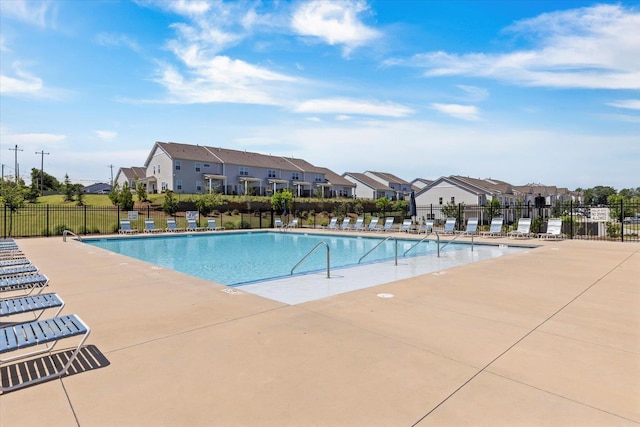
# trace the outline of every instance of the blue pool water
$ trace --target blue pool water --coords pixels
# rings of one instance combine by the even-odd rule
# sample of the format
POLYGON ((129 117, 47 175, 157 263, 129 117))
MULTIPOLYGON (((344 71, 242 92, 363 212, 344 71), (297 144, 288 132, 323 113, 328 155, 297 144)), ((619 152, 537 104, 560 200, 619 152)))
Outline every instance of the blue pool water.
MULTIPOLYGON (((167 236, 139 237, 104 239, 83 239, 84 243, 191 275, 229 286, 235 286, 289 276, 292 268, 320 242, 326 242, 330 249, 330 270, 358 265, 359 259, 371 249, 382 242, 384 238, 319 234, 271 232, 233 232, 229 233, 186 234, 167 236)), ((327 251, 322 245, 295 270, 295 275, 326 270, 327 251)), ((396 245, 393 239, 383 243, 364 259, 360 265, 394 259, 396 245)), ((424 241, 411 250, 407 256, 412 257, 433 254, 437 251, 435 242, 424 241)), ((402 240, 398 239, 398 257, 402 257, 405 251, 415 244, 415 240, 402 240)), ((452 251, 468 248, 469 244, 450 244, 443 250, 452 251)))

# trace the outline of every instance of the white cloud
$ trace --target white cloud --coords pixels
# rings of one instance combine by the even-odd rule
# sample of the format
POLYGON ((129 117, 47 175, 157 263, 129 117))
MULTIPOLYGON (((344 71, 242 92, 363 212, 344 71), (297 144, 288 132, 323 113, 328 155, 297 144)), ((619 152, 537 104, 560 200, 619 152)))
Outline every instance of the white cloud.
POLYGON ((397 104, 388 102, 386 103, 356 100, 341 98, 329 98, 325 99, 314 99, 302 102, 295 106, 294 111, 298 113, 345 114, 349 114, 379 116, 394 117, 404 117, 414 113, 410 108, 397 104))
POLYGON ((101 140, 106 142, 114 140, 118 135, 117 132, 114 131, 96 130, 94 132, 97 137, 101 140))
POLYGON ((67 135, 47 133, 7 133, 3 128, 0 137, 4 145, 13 146, 17 145, 21 148, 26 149, 30 151, 43 148, 44 147, 48 150, 52 148, 61 148, 65 146, 67 142, 67 135))
POLYGON ((53 3, 49 1, 41 1, 37 2, 24 0, 11 0, 0 2, 0 11, 3 16, 42 28, 54 25, 53 19, 55 14, 55 7, 53 3))
POLYGON ((418 54, 409 61, 391 60, 387 64, 407 64, 426 68, 425 76, 464 75, 491 78, 525 86, 606 89, 640 89, 640 38, 637 33, 640 26, 640 12, 617 5, 599 5, 591 7, 544 14, 532 19, 522 20, 507 28, 507 32, 525 37, 530 36, 535 42, 535 48, 499 54, 480 53, 458 54, 439 51, 418 54))
POLYGON ((489 92, 487 89, 473 86, 465 85, 457 85, 457 87, 466 93, 470 101, 481 101, 485 99, 489 96, 489 92))
POLYGON ((368 43, 380 37, 381 33, 367 26, 359 20, 358 15, 368 10, 368 6, 363 1, 351 2, 323 1, 309 1, 300 3, 300 7, 294 12, 291 22, 292 29, 300 35, 319 39, 330 45, 344 45, 344 55, 349 55, 351 50, 368 43))
POLYGON ((636 110, 640 110, 640 99, 629 99, 627 100, 620 100, 608 103, 607 104, 607 105, 619 108, 636 110))
POLYGON ((469 105, 451 104, 432 103, 431 106, 434 109, 444 114, 460 119, 473 121, 479 119, 477 107, 469 105))
POLYGON ((15 77, 4 75, 0 75, 0 93, 9 95, 18 94, 37 94, 43 90, 43 83, 41 79, 21 70, 19 64, 14 64, 15 77))
POLYGON ((102 32, 95 36, 95 40, 99 45, 111 47, 115 47, 124 46, 136 52, 140 52, 141 50, 139 45, 135 41, 131 39, 127 36, 122 34, 106 33, 102 32))

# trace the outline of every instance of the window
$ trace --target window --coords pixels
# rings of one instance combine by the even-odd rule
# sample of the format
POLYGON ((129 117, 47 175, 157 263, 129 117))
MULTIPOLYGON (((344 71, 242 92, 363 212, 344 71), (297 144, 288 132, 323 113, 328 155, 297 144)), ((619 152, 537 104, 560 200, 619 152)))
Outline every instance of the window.
POLYGON ((181 162, 180 160, 176 160, 175 163, 175 170, 180 170, 181 168, 181 162))
POLYGON ((195 165, 195 170, 196 172, 200 172, 201 170, 201 164, 198 162, 196 162, 195 165))
POLYGON ((201 192, 202 190, 202 181, 196 181, 196 192, 201 192))
POLYGON ((161 184, 161 191, 166 191, 168 188, 167 182, 162 181, 161 184))
POLYGON ((320 182, 324 181, 323 176, 320 174, 315 174, 315 182, 320 182))
POLYGON ((157 165, 157 171, 159 175, 160 173, 160 164, 157 165))
POLYGON ((439 197, 439 205, 442 205, 443 203, 443 197, 439 197))
POLYGON ((248 167, 244 166, 240 166, 239 169, 239 175, 242 176, 247 176, 249 175, 249 171, 248 167))
POLYGON ((176 189, 178 190, 182 190, 182 180, 176 180, 176 189))
POLYGON ((292 172, 292 176, 291 174, 292 180, 299 180, 299 173, 297 172, 292 172))
POLYGON ((157 167, 153 166, 153 175, 157 174, 156 173, 156 168, 157 167))
POLYGON ((454 204, 455 202, 455 198, 453 195, 451 198, 451 203, 454 204))
POLYGON ((269 170, 268 171, 268 178, 276 178, 276 171, 271 169, 269 170))
POLYGON ((204 163, 203 166, 205 168, 209 168, 212 166, 208 163, 204 163))

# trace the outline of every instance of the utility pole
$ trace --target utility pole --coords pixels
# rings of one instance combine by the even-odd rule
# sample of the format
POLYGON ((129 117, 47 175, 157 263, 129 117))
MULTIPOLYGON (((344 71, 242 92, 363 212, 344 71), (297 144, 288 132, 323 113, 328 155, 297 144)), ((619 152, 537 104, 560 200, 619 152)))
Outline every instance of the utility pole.
POLYGON ((111 164, 107 166, 110 167, 111 171, 111 178, 110 185, 113 186, 113 165, 111 164))
POLYGON ((15 164, 14 162, 15 180, 17 186, 19 175, 19 171, 18 166, 17 155, 18 151, 24 151, 23 149, 19 149, 17 144, 16 143, 15 148, 8 149, 15 152, 15 164))
POLYGON ((40 154, 41 156, 41 168, 40 185, 41 195, 45 195, 43 193, 43 161, 44 155, 48 155, 51 153, 45 152, 42 150, 41 152, 37 152, 34 154, 40 154))

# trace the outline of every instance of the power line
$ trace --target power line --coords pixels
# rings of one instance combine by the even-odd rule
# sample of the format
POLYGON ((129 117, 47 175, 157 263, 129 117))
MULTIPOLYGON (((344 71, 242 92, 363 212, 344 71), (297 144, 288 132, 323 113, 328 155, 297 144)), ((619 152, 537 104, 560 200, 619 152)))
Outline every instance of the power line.
POLYGON ((40 192, 43 196, 43 163, 44 155, 48 155, 51 153, 45 152, 42 150, 41 152, 37 152, 34 154, 40 154, 41 156, 41 165, 40 184, 40 192))
POLYGON ((14 167, 15 175, 15 180, 16 184, 18 183, 19 173, 17 155, 18 151, 24 151, 23 149, 19 149, 17 144, 16 143, 15 148, 9 148, 10 151, 14 151, 15 153, 15 169, 14 167))

